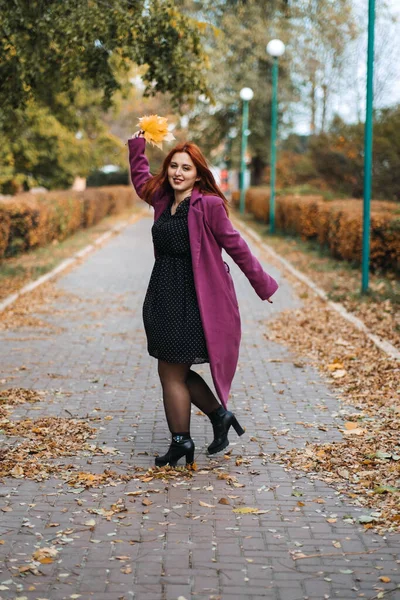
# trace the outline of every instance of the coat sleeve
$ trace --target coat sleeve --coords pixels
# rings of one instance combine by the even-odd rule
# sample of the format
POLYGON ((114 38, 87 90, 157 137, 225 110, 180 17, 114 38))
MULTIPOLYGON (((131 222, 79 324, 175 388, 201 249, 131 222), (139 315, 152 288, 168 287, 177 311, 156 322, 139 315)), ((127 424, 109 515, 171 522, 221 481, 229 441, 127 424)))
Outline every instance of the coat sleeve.
POLYGON ((252 253, 248 245, 238 232, 233 227, 222 202, 213 202, 210 208, 210 214, 209 225, 215 238, 220 246, 228 253, 246 276, 256 292, 262 300, 267 300, 277 291, 278 285, 274 278, 264 271, 260 263, 252 253))
POLYGON ((152 178, 148 161, 145 155, 145 138, 133 138, 128 140, 130 170, 132 183, 138 196, 143 199, 142 192, 143 185, 150 179, 152 178))

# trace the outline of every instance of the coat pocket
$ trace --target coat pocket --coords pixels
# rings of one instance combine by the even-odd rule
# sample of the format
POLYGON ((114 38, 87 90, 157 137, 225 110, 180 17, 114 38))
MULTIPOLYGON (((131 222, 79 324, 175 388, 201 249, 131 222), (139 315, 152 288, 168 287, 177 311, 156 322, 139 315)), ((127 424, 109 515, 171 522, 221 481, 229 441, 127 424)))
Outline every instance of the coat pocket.
POLYGON ((231 299, 235 308, 239 308, 238 302, 237 299, 236 292, 233 279, 231 275, 229 265, 224 261, 223 260, 227 274, 227 281, 230 291, 230 293, 231 299))

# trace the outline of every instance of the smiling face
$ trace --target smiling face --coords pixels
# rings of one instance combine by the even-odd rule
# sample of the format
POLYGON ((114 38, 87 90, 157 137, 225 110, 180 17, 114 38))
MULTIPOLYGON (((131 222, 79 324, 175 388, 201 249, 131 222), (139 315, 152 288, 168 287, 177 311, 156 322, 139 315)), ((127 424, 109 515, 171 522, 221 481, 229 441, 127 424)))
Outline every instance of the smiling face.
POLYGON ((197 176, 197 170, 189 154, 185 152, 178 152, 173 155, 170 163, 168 167, 168 180, 173 190, 177 193, 182 194, 191 192, 195 184, 199 179, 197 176))

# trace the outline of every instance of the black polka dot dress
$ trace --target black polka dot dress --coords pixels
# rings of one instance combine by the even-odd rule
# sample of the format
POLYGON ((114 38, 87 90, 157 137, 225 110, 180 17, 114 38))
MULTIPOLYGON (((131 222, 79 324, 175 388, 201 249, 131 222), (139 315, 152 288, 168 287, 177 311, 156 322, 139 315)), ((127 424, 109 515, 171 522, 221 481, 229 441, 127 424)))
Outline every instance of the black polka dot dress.
POLYGON ((178 206, 174 215, 171 215, 171 204, 152 227, 152 235, 157 257, 151 276, 143 308, 143 319, 147 337, 149 354, 158 359, 172 363, 199 364, 209 362, 207 348, 199 311, 193 275, 187 218, 190 206, 190 197, 186 197, 178 206))

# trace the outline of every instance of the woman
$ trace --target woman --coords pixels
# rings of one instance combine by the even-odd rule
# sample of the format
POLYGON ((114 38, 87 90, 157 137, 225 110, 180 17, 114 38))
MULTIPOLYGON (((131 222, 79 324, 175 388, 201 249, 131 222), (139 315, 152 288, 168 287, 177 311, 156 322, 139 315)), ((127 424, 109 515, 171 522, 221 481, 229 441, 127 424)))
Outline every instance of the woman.
POLYGON ((162 387, 165 412, 172 439, 167 454, 156 458, 156 466, 174 465, 185 455, 187 465, 194 461, 194 443, 190 436, 190 412, 192 403, 208 416, 213 427, 214 439, 208 448, 209 455, 219 452, 229 445, 228 432, 232 425, 239 436, 245 433, 232 412, 226 410, 230 387, 237 365, 241 332, 239 310, 233 283, 228 266, 221 258, 222 247, 240 267, 261 299, 271 302, 270 298, 278 287, 276 281, 264 271, 228 218, 227 201, 217 185, 204 157, 199 148, 190 142, 180 144, 171 150, 165 159, 160 173, 152 178, 145 154, 145 142, 142 132, 138 132, 128 141, 131 178, 138 195, 154 208, 154 220, 152 234, 156 258, 143 308, 143 315, 149 354, 158 359, 158 371, 162 387), (191 369, 191 365, 209 362, 214 383, 221 405, 202 377, 191 369))

